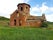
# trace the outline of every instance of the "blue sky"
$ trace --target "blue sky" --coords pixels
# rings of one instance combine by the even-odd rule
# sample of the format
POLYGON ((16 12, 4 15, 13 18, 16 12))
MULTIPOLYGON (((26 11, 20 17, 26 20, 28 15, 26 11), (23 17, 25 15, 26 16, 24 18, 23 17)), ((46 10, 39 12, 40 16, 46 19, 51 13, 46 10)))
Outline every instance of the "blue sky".
POLYGON ((17 4, 22 3, 27 3, 31 5, 30 12, 30 14, 36 16, 41 16, 44 12, 47 20, 48 21, 49 21, 53 22, 53 18, 52 20, 53 16, 53 0, 0 0, 0 16, 2 16, 10 18, 10 14, 12 14, 14 10, 15 11, 17 8, 17 4))
POLYGON ((50 7, 52 7, 53 5, 53 0, 30 0, 28 3, 33 6, 39 4, 39 6, 42 6, 42 3, 44 2, 48 3, 46 5, 50 7))

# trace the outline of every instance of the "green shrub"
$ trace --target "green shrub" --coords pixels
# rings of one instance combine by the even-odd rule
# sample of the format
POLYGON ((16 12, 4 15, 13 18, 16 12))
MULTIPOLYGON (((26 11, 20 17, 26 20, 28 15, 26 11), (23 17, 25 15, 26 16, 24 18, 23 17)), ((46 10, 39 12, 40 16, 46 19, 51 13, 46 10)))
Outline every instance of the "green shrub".
POLYGON ((48 27, 48 26, 47 22, 43 22, 41 26, 42 27, 48 27))

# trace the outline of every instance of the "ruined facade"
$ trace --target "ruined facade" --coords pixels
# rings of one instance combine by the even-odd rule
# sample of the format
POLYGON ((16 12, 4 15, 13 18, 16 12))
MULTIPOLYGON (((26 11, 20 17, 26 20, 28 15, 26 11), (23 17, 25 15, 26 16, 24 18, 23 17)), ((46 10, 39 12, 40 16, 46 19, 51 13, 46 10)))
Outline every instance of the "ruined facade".
POLYGON ((31 16, 30 13, 30 5, 25 3, 20 3, 16 6, 18 7, 17 10, 14 11, 10 16, 10 26, 29 26, 40 27, 42 24, 42 22, 46 21, 44 13, 42 16, 31 16))

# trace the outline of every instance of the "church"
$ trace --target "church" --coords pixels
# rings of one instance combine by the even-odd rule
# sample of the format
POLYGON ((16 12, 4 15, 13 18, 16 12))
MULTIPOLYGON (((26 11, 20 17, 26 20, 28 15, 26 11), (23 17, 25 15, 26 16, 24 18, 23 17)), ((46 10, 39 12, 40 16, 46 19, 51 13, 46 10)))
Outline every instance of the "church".
POLYGON ((40 27, 42 24, 42 22, 46 21, 45 14, 42 14, 42 16, 34 16, 30 15, 30 7, 32 7, 28 4, 24 3, 20 3, 17 5, 17 9, 10 15, 10 26, 16 26, 16 27, 20 26, 24 27, 22 26, 26 26, 29 27, 27 26, 36 27, 40 27))

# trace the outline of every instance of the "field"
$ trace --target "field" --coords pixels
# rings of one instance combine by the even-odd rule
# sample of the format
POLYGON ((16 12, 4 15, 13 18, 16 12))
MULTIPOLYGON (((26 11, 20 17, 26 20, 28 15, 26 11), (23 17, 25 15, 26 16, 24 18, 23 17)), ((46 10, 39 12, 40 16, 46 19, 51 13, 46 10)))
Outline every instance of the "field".
POLYGON ((36 28, 24 27, 19 27, 21 26, 17 27, 10 27, 8 24, 9 21, 7 20, 0 20, 0 40, 53 40, 53 24, 48 24, 48 27, 46 28, 36 28))

